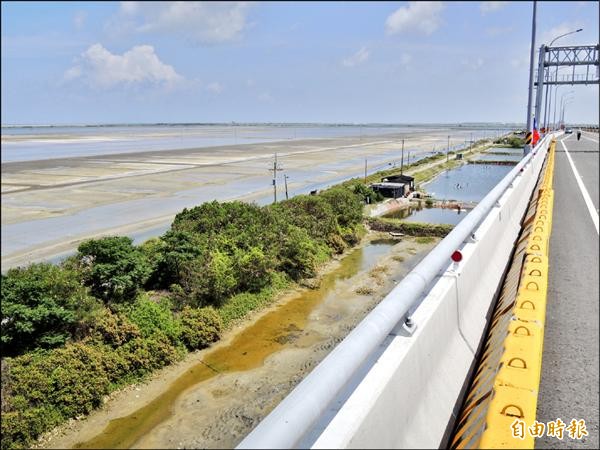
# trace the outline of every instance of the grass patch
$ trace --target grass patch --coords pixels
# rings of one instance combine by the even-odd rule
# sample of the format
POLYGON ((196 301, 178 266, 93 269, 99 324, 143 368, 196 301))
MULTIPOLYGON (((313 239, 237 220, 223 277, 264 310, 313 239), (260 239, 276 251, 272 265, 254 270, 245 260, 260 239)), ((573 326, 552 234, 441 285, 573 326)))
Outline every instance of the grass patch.
POLYGON ((245 317, 250 312, 264 308, 274 301, 277 295, 291 285, 291 281, 281 274, 275 273, 273 277, 272 283, 268 286, 255 293, 248 293, 250 292, 241 293, 229 298, 217 311, 222 320, 224 329, 228 329, 245 317))
POLYGON ((412 222, 404 222, 398 219, 386 218, 368 218, 368 223, 371 228, 376 231, 389 232, 399 232, 411 236, 425 236, 444 237, 453 229, 453 225, 439 224, 435 224, 412 222))
POLYGON ((375 292, 374 291, 370 286, 361 286, 355 290, 355 294, 356 293, 360 295, 371 295, 375 292))
POLYGON ((378 265, 371 269, 369 273, 371 277, 375 277, 383 275, 388 273, 390 269, 386 266, 384 266, 378 265))
POLYGON ((391 258, 394 260, 399 262, 403 262, 405 259, 405 257, 401 255, 395 255, 391 258))
POLYGON ((415 242, 419 243, 420 244, 428 244, 434 242, 435 239, 433 237, 429 236, 420 236, 415 238, 415 242))

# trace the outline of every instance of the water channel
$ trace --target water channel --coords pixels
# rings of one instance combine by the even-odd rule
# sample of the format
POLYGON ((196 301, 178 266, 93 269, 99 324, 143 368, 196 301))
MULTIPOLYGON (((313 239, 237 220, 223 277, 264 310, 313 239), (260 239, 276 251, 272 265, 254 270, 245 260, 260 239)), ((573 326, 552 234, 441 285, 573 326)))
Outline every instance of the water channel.
POLYGON ((174 402, 184 391, 222 373, 245 371, 261 366, 269 355, 289 347, 301 348, 313 345, 325 336, 307 336, 304 330, 312 312, 325 301, 346 301, 335 296, 338 284, 375 265, 378 259, 387 254, 398 241, 391 239, 382 239, 373 241, 353 250, 340 261, 339 267, 323 276, 319 289, 304 290, 291 299, 273 309, 260 318, 252 325, 241 330, 228 345, 219 346, 205 355, 201 362, 189 369, 177 379, 161 394, 145 406, 127 416, 112 420, 100 434, 90 440, 76 444, 75 448, 130 448, 138 440, 171 416, 174 402))

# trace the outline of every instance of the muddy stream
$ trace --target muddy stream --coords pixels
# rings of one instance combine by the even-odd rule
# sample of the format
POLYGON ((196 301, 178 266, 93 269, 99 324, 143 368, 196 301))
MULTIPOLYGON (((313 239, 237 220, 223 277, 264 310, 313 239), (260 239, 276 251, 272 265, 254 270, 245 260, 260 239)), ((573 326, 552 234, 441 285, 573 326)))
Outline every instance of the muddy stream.
POLYGON ((145 394, 146 403, 133 391, 123 393, 120 403, 109 401, 103 408, 47 440, 44 447, 105 448, 229 448, 236 445, 355 326, 433 246, 435 242, 419 243, 413 237, 400 240, 382 239, 366 239, 364 243, 333 264, 323 276, 317 289, 303 289, 288 295, 209 349, 188 356, 188 361, 165 370, 173 372, 170 384, 164 383, 145 394), (124 404, 126 415, 118 415, 119 406, 124 404), (132 411, 131 405, 140 405, 132 411))

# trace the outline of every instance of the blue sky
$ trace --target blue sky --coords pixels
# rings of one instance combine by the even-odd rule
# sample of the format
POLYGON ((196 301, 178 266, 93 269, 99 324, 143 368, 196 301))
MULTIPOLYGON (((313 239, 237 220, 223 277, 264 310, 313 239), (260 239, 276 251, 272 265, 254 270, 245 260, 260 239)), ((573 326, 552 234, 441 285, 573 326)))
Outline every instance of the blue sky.
MULTIPOLYGON (((3 124, 191 122, 382 122, 387 123, 525 121, 532 2, 421 2, 349 3, 171 2, 2 2, 1 104, 3 124)), ((598 2, 538 2, 538 38, 536 47, 565 32, 582 27, 584 31, 557 41, 557 45, 598 43, 598 2)), ((575 89, 574 100, 567 108, 567 121, 598 123, 598 87, 559 87, 559 93, 575 89)))

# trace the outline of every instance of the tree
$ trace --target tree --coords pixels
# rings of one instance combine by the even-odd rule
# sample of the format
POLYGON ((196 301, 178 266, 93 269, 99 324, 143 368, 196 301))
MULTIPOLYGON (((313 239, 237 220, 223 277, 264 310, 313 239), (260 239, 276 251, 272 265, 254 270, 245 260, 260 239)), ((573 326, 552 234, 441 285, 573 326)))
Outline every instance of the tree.
POLYGON ((23 268, 10 269, 6 275, 2 275, 1 294, 2 299, 1 310, 1 339, 7 354, 15 354, 39 347, 46 348, 56 347, 65 343, 73 333, 78 322, 84 320, 99 305, 88 294, 86 289, 82 287, 77 272, 46 263, 39 263, 23 268))
POLYGON ((89 240, 81 244, 78 249, 79 263, 85 283, 90 287, 93 294, 107 303, 118 303, 133 299, 150 274, 150 266, 140 249, 132 245, 132 239, 128 237, 119 237, 115 236, 93 240, 89 240))
POLYGON ((257 292, 270 282, 272 272, 274 268, 274 263, 273 259, 265 255, 264 251, 259 247, 252 247, 248 250, 236 250, 234 259, 239 281, 239 286, 240 290, 247 290, 253 292, 257 292))

